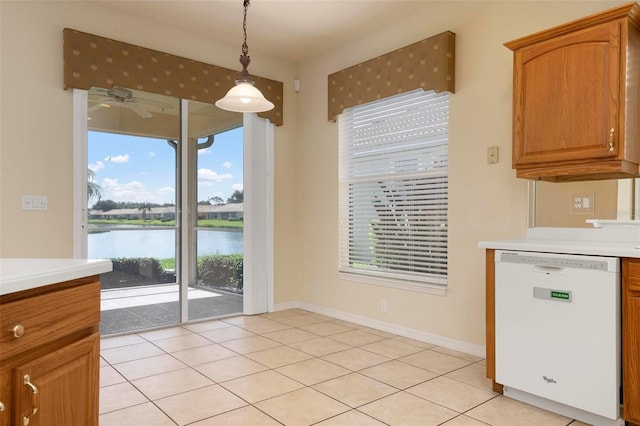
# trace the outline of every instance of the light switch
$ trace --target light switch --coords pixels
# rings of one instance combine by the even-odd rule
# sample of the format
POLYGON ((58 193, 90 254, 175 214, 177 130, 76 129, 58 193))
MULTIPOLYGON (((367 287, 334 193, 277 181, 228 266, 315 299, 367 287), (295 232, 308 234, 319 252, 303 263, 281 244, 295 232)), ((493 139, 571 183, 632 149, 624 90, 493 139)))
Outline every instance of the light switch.
POLYGON ((48 204, 47 196, 37 195, 23 195, 22 200, 22 210, 47 210, 48 204))
POLYGON ((498 155, 499 147, 497 146, 492 146, 487 149, 487 164, 494 164, 498 163, 498 155))

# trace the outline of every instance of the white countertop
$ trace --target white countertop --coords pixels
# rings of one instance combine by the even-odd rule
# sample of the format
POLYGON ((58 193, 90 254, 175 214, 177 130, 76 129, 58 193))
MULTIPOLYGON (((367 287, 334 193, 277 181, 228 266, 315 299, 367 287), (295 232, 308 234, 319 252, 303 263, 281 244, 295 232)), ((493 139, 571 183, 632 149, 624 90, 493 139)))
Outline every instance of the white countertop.
POLYGON ((629 225, 622 223, 622 225, 611 229, 579 229, 557 228, 530 228, 527 232, 527 238, 508 240, 486 241, 479 241, 478 247, 488 249, 512 250, 558 253, 593 255, 616 257, 640 258, 640 224, 629 225))
POLYGON ((30 258, 0 258, 0 296, 16 292, 56 283, 104 273, 112 270, 112 261, 102 259, 52 259, 30 258))
POLYGON ((640 258, 640 244, 593 241, 578 241, 535 239, 518 239, 514 240, 492 241, 480 241, 478 245, 480 248, 493 249, 558 253, 592 255, 616 257, 640 258))

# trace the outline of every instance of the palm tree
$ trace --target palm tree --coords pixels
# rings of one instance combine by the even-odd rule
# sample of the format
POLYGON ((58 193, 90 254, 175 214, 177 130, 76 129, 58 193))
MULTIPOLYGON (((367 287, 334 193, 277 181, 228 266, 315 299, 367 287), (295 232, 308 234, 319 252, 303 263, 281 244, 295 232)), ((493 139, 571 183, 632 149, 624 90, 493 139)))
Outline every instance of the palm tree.
POLYGON ((88 202, 92 200, 100 201, 102 196, 102 192, 101 188, 95 181, 95 171, 89 168, 87 172, 88 179, 87 184, 87 198, 88 202))
POLYGON ((146 213, 151 211, 152 206, 151 203, 147 202, 140 204, 139 210, 143 211, 142 212, 142 219, 145 220, 146 220, 146 213))

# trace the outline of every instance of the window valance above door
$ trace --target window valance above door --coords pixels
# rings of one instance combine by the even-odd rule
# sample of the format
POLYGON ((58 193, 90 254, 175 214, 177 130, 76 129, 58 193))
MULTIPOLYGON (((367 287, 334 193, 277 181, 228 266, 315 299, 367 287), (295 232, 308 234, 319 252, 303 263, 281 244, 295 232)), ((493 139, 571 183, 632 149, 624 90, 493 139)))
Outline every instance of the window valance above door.
MULTIPOLYGON (((234 83, 239 71, 212 65, 154 50, 66 28, 63 32, 64 38, 64 89, 75 88, 87 90, 92 87, 110 88, 117 86, 208 103, 213 103, 224 96, 234 83)), ((273 110, 257 114, 277 125, 283 125, 283 82, 252 76, 255 81, 255 86, 276 106, 273 110)))
POLYGON ((329 75, 328 80, 328 120, 333 121, 344 109, 383 98, 417 89, 443 91, 455 93, 455 33, 447 31, 329 75))

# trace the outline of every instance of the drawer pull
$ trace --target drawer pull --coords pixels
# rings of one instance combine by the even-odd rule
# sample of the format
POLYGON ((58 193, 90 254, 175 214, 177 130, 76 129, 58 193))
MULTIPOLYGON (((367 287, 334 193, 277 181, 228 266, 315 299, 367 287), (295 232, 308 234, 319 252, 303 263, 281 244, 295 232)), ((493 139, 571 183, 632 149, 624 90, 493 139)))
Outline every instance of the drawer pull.
POLYGON ((0 400, 0 412, 5 411, 5 406, 0 400))
POLYGON ((10 330, 15 338, 19 338, 23 336, 25 331, 25 329, 23 325, 21 324, 17 324, 10 330))
POLYGON ((31 414, 27 416, 23 416, 23 426, 28 426, 32 417, 38 412, 39 400, 39 395, 37 387, 30 381, 30 375, 26 374, 23 379, 26 386, 30 389, 32 393, 31 400, 32 410, 31 414))

